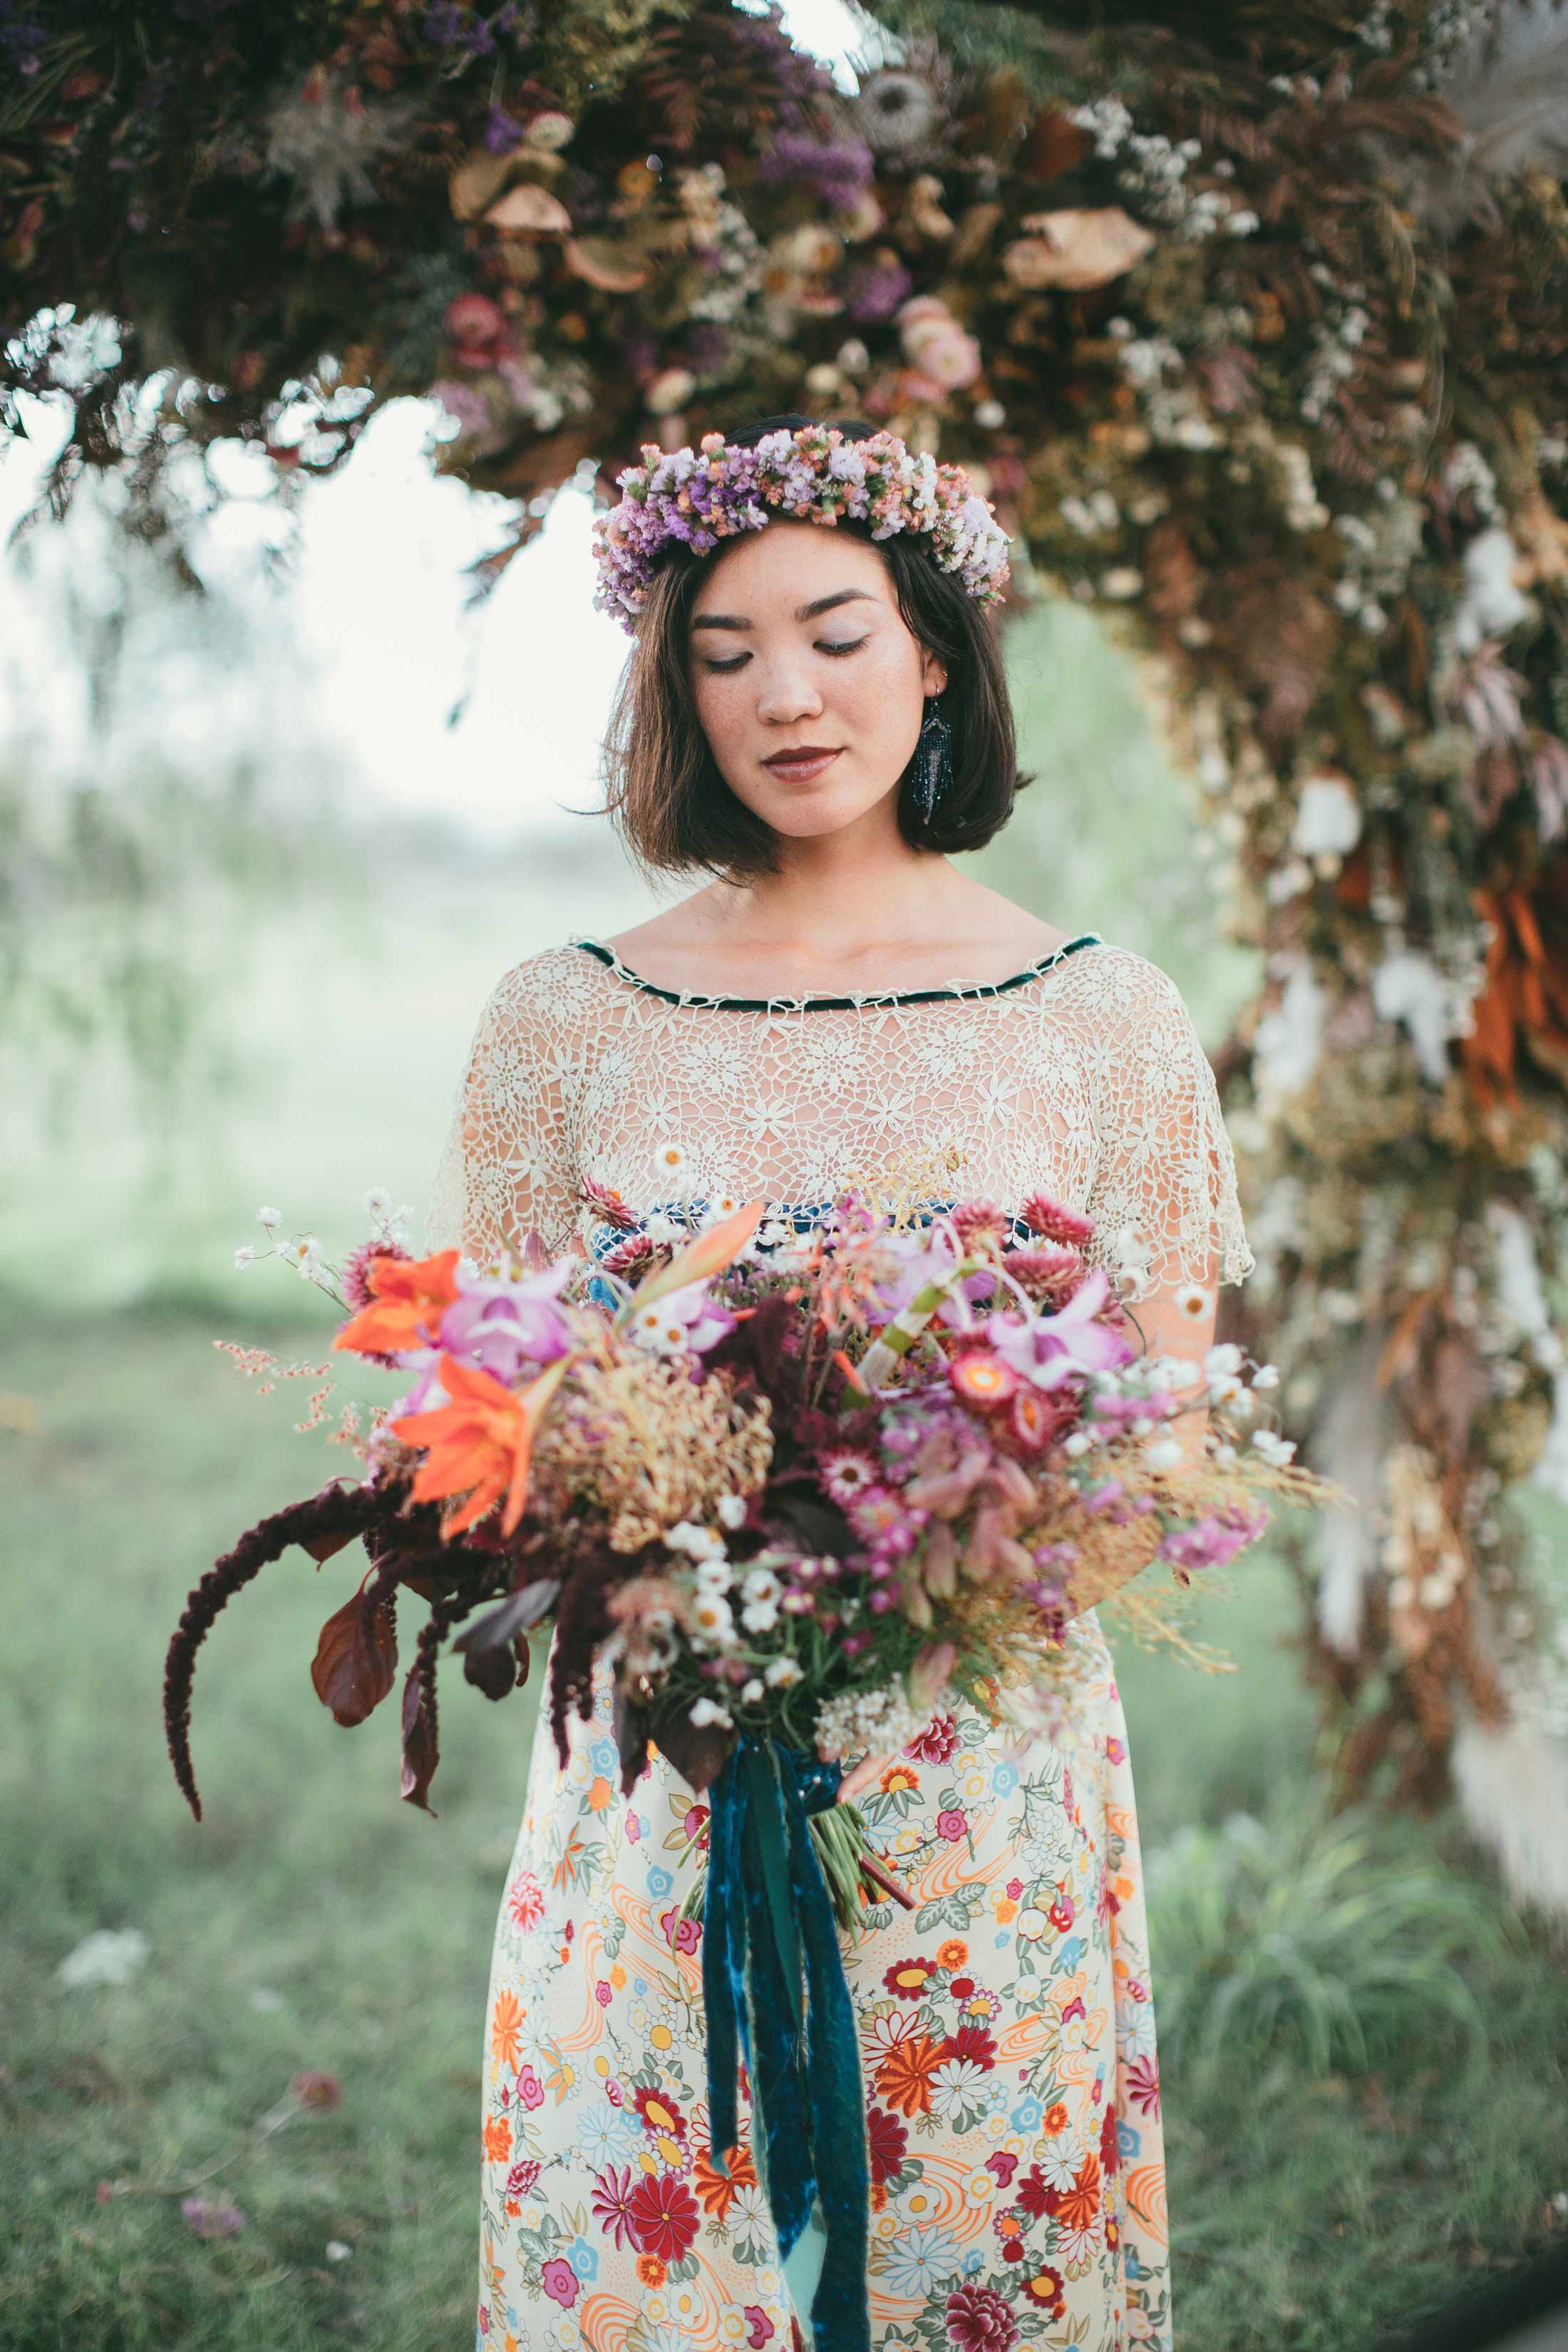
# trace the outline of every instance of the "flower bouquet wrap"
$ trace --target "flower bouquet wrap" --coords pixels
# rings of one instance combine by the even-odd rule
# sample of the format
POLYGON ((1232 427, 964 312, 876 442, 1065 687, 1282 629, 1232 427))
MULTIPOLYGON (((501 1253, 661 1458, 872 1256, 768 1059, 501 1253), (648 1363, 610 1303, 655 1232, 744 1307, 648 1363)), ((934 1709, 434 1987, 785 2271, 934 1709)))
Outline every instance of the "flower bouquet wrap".
MULTIPOLYGON (((199 1818, 187 1734, 195 1649, 231 1593, 296 1541, 322 1561, 360 1536, 371 1565, 321 1631, 312 1680, 339 1722, 360 1723, 395 1687, 400 1587, 430 1604, 403 1685, 403 1796, 424 1808, 437 1759, 437 1657, 450 1633, 468 1680, 497 1699, 527 1679, 531 1634, 552 1634, 545 1707, 563 1766, 571 1714, 590 1715, 595 1667, 609 1671, 623 1792, 629 1794, 656 1747, 710 1806, 708 1863, 684 1907, 700 1918, 713 2147, 737 2146, 737 2062, 746 2059, 761 2177, 785 2258, 821 2198, 826 2249, 811 2318, 820 2352, 866 2347, 868 2181, 864 2091, 839 1938, 868 1903, 910 1899, 867 1843, 858 1811, 837 1798, 848 1759, 900 1748, 956 1697, 1026 1731, 1040 1728, 1076 1669, 1075 1620, 1163 1560, 1180 1586, 1258 1538, 1271 1497, 1307 1501, 1326 1494, 1267 1421, 1273 1373, 1218 1347, 1200 1364, 1150 1355, 1107 1274, 1087 1263, 1091 1221, 1040 1194, 1014 1217, 984 1200, 901 1213, 858 1189, 789 1222, 722 1196, 641 1215, 614 1194, 585 1187, 602 1239, 596 1259, 549 1258, 537 1242, 484 1266, 449 1249, 416 1261, 389 1216, 338 1273, 307 1239, 287 1252, 345 1311, 332 1346, 412 1376, 406 1393, 358 1434, 363 1478, 335 1483, 253 1528, 194 1591, 169 1650, 164 1702, 175 1775, 199 1818)), ((1164 1601, 1149 1601, 1142 1630, 1183 1640, 1164 1601)))

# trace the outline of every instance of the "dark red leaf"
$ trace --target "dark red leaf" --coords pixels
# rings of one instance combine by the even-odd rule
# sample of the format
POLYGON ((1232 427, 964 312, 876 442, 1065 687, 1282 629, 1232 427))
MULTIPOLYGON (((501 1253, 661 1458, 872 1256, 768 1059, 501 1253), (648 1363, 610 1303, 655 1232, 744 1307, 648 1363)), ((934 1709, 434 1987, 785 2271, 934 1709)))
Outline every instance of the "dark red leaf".
POLYGON ((358 1530, 351 1528, 344 1532, 334 1532, 301 1538, 301 1545, 320 1565, 353 1542, 358 1530))
POLYGON ((428 1703, 417 1662, 405 1679, 402 1714, 403 1745, 401 1791, 402 1798, 436 1816, 435 1809, 427 1804, 427 1790, 438 1761, 438 1746, 434 1708, 428 1703))
MULTIPOLYGON (((509 1595, 504 1601, 474 1622, 454 1643, 454 1648, 469 1655, 495 1648, 535 1623, 552 1608, 561 1591, 560 1579, 537 1580, 509 1595)), ((472 1674, 468 1674, 468 1680, 477 1679, 472 1674)))
POLYGON ((397 1653, 395 1617, 386 1595, 373 1591, 357 1592, 322 1625, 310 1675, 317 1694, 340 1725, 352 1727, 363 1722, 390 1691, 395 1677, 397 1653))

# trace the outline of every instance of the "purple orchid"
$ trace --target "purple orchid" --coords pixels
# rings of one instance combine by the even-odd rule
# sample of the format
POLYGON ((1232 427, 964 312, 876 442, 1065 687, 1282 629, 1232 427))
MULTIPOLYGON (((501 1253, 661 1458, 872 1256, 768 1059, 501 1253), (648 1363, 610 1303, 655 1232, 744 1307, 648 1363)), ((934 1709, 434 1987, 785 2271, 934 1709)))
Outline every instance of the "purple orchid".
POLYGON ((992 1317, 986 1329, 995 1354, 1036 1386, 1049 1391, 1082 1373, 1111 1369, 1131 1360, 1136 1351, 1128 1338, 1095 1317, 1110 1295, 1110 1282, 1102 1269, 1092 1269, 1076 1294, 1058 1311, 1029 1318, 1007 1312, 992 1317))
POLYGON ((572 1331, 556 1300, 573 1269, 573 1261, 565 1256, 555 1265, 520 1278, 457 1276, 459 1297, 444 1310, 437 1333, 443 1349, 465 1362, 474 1364, 509 1385, 515 1381, 523 1364, 543 1365, 568 1352, 572 1331))

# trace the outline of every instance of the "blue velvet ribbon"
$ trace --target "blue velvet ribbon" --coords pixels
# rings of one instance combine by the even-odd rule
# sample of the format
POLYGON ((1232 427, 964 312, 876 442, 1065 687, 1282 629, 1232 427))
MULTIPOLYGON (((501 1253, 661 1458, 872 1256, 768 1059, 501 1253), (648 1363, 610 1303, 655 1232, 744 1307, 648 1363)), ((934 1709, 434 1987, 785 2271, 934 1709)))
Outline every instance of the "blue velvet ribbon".
POLYGON ((820 2200, 826 2246, 810 2314, 814 2352, 870 2352, 868 2300, 869 2167, 865 2099, 855 2018, 830 1898, 806 1818, 836 1802, 842 1768, 781 1742, 742 1735, 710 1791, 710 1815, 702 1962, 711 2143, 717 2165, 737 2142, 737 2061, 743 2053, 751 2081, 753 2156, 777 2236, 781 2263, 790 2254, 820 2200))

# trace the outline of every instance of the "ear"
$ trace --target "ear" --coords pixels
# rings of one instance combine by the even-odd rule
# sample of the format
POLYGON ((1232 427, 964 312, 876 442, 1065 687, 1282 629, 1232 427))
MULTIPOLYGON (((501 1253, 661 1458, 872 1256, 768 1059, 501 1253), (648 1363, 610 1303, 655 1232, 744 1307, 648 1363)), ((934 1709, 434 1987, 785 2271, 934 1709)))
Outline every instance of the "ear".
POLYGON ((939 694, 945 690, 948 681, 948 671, 945 664, 931 649, 925 649, 922 660, 922 692, 931 695, 939 694))

